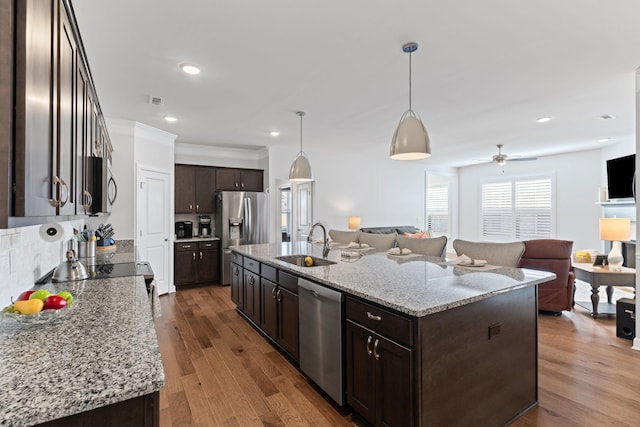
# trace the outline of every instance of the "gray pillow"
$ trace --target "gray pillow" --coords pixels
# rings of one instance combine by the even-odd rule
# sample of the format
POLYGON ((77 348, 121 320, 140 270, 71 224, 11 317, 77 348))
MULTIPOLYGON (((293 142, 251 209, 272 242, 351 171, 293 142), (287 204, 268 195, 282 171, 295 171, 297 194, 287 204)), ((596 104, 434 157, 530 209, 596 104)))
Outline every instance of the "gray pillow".
POLYGON ((411 250, 414 253, 430 256, 440 257, 444 257, 447 241, 447 237, 443 236, 435 238, 414 238, 398 235, 396 239, 399 247, 402 249, 406 248, 411 250))
POLYGON ((332 241, 339 243, 347 244, 351 242, 357 242, 357 231, 343 231, 330 229, 328 233, 332 241))
POLYGON ((363 243, 369 245, 369 246, 379 250, 387 250, 395 246, 396 238, 397 234, 395 232, 391 234, 381 234, 365 233, 358 231, 358 239, 359 243, 363 243))

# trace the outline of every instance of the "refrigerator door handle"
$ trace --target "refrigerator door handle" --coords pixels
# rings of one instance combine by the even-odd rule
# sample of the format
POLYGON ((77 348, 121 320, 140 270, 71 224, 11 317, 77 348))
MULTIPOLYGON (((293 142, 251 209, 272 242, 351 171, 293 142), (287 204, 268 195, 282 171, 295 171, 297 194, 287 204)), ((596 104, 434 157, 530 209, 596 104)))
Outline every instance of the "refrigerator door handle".
POLYGON ((245 200, 247 206, 245 210, 246 219, 246 223, 250 224, 249 225, 248 236, 249 234, 249 244, 253 244, 257 243, 254 234, 254 229, 251 198, 247 197, 245 200))

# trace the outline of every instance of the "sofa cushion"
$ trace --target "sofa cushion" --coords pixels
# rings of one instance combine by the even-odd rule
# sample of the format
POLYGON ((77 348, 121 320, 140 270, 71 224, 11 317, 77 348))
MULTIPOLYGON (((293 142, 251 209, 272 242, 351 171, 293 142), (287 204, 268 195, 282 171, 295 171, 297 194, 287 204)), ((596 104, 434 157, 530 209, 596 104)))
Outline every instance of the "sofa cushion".
POLYGON ((392 234, 386 234, 370 233, 359 231, 358 234, 358 239, 359 243, 363 243, 368 245, 376 249, 381 250, 387 250, 395 246, 397 233, 393 232, 392 234))
POLYGON ((443 236, 435 238, 430 238, 418 239, 406 236, 398 235, 396 238, 398 245, 401 249, 408 248, 414 253, 430 256, 440 257, 444 256, 447 243, 447 237, 443 236))
POLYGON ((396 233, 396 227, 370 227, 366 228, 362 228, 358 231, 360 231, 363 233, 376 234, 389 234, 396 233))
POLYGON ((328 233, 332 241, 339 243, 343 243, 347 244, 351 242, 357 242, 357 231, 346 231, 336 230, 330 229, 328 233))
POLYGON ((474 259, 482 259, 493 265, 512 267, 517 267, 519 261, 524 251, 525 247, 523 242, 498 243, 484 242, 474 242, 457 239, 453 241, 453 246, 458 256, 466 255, 474 259))

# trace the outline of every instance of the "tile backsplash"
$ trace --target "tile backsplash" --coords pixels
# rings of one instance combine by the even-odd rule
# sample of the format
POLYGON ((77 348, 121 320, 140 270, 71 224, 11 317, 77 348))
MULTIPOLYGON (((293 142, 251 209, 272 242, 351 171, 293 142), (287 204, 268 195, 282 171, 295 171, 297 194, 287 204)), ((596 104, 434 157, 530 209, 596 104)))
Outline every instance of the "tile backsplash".
POLYGON ((59 264, 64 258, 66 252, 68 241, 73 235, 73 228, 81 230, 86 221, 78 220, 57 223, 64 229, 62 237, 58 241, 52 242, 45 241, 40 234, 40 225, 6 229, 0 229, 0 308, 10 304, 12 297, 17 297, 21 292, 34 286, 34 282, 59 264))

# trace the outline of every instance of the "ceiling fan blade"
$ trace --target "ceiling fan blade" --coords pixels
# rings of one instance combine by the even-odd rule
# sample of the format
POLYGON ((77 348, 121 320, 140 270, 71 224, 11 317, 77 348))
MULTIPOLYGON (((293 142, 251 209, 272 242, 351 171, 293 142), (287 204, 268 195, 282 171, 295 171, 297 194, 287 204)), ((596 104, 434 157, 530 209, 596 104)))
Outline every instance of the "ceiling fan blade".
POLYGON ((510 157, 506 160, 509 162, 518 161, 530 161, 537 160, 537 157, 510 157))

